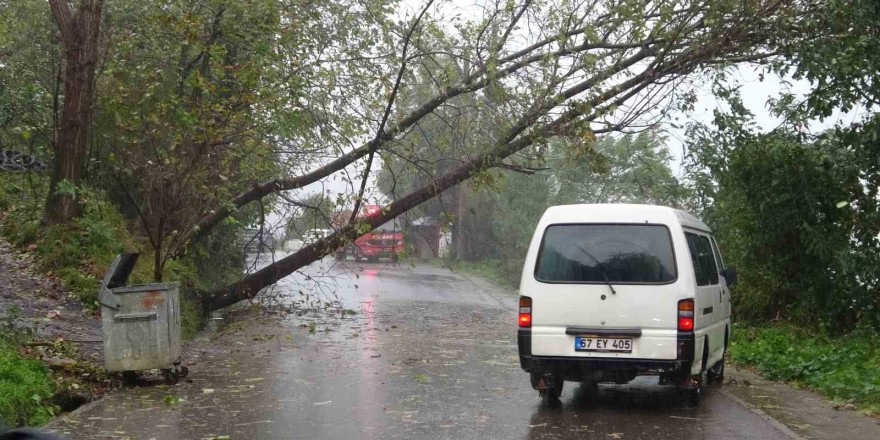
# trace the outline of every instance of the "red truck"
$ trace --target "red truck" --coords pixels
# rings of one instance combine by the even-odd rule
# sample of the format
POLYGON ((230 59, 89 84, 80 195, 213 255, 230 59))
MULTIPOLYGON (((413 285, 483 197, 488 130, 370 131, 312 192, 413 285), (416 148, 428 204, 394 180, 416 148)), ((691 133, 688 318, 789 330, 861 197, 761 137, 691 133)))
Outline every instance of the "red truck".
MULTIPOLYGON (((347 255, 352 255, 357 262, 363 259, 376 262, 380 258, 389 258, 395 262, 405 247, 403 232, 395 219, 381 225, 370 232, 356 239, 353 243, 338 249, 336 255, 337 260, 344 260, 347 255)), ((372 217, 381 213, 381 206, 375 205, 366 205, 358 218, 372 217)))

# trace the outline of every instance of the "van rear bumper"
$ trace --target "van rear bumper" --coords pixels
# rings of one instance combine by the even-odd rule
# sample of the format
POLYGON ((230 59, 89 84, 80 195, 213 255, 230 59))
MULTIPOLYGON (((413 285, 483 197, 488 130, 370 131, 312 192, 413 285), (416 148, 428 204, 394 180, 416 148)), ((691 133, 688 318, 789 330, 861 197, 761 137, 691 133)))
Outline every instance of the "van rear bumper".
POLYGON ((610 358, 594 357, 538 356, 532 355, 531 342, 532 335, 530 329, 519 329, 517 338, 521 368, 527 372, 545 373, 564 372, 566 376, 576 376, 581 373, 600 372, 627 372, 639 374, 651 374, 676 373, 687 374, 691 369, 694 359, 694 350, 695 340, 693 332, 679 332, 676 339, 677 350, 675 359, 610 358))
POLYGON ((620 359, 586 358, 533 356, 520 356, 521 367, 528 372, 534 372, 547 373, 563 371, 568 372, 601 372, 622 371, 633 372, 641 374, 682 373, 689 371, 692 362, 685 360, 620 359))

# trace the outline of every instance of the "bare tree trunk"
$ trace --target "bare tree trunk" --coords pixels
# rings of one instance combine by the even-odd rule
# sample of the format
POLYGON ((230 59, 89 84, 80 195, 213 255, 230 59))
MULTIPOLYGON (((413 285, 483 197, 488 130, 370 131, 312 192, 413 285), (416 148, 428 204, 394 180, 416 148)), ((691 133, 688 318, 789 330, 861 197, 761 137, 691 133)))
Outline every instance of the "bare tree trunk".
POLYGON ((456 211, 454 221, 454 239, 456 250, 456 260, 463 261, 467 259, 466 236, 466 230, 464 221, 464 217, 466 198, 466 184, 462 183, 456 187, 455 191, 456 195, 456 211))
POLYGON ((81 181, 88 139, 88 133, 93 106, 96 68, 97 68, 98 38, 103 0, 82 0, 79 8, 75 14, 70 9, 66 0, 49 0, 52 13, 61 33, 65 61, 64 92, 64 102, 57 141, 55 143, 54 165, 51 177, 49 195, 47 199, 45 217, 50 224, 62 224, 79 215, 81 208, 73 193, 69 190, 77 187, 81 181), (66 182, 67 188, 62 187, 62 182, 66 182))

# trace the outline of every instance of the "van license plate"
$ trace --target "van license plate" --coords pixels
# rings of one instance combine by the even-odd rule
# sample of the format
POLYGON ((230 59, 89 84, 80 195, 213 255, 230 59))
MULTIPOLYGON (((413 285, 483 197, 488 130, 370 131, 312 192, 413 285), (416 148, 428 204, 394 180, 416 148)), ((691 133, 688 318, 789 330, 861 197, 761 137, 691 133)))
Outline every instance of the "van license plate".
POLYGON ((619 352, 632 353, 632 339, 612 338, 602 338, 580 337, 575 337, 575 351, 613 352, 619 352))

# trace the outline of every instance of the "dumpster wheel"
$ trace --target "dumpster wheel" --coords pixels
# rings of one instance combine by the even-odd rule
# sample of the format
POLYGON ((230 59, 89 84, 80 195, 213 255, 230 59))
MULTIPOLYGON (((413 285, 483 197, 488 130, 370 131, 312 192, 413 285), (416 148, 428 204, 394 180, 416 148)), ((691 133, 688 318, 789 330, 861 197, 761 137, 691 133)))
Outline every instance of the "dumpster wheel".
POLYGON ((163 369, 162 372, 165 384, 168 385, 173 385, 177 384, 180 378, 180 374, 176 371, 172 369, 163 369))

